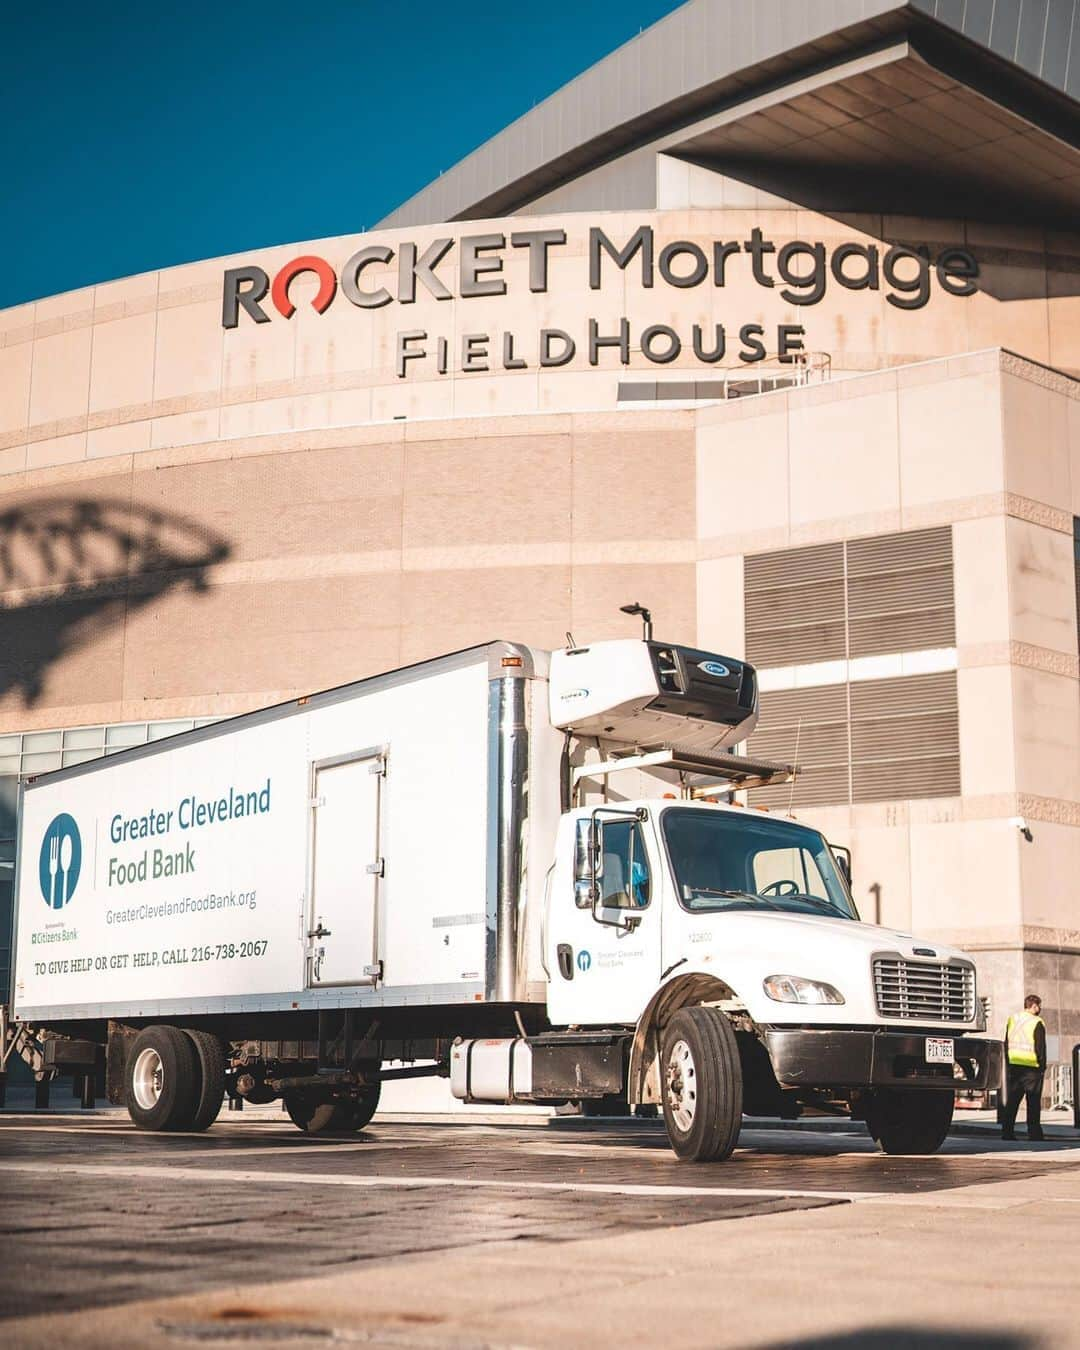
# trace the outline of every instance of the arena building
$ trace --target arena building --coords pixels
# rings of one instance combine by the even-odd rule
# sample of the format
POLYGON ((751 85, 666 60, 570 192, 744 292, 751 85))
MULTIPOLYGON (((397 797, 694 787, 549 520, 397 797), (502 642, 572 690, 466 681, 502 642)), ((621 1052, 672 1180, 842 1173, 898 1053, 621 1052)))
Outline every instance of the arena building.
MULTIPOLYGON (((1053 1060, 1080 1038, 1080 233, 1080 10, 1069 0, 802 0, 692 0, 508 127, 367 233, 245 253, 95 286, 0 312, 0 771, 9 793, 17 778, 498 636, 548 647, 638 631, 619 606, 635 599, 652 607, 659 636, 751 659, 761 669, 762 719, 749 750, 802 765, 796 785, 761 793, 767 804, 813 821, 854 852, 855 893, 864 917, 958 943, 977 954, 997 1014, 1034 986, 1045 997, 1053 1060)), ((0 886, 11 873, 11 811, 0 822, 0 886)))

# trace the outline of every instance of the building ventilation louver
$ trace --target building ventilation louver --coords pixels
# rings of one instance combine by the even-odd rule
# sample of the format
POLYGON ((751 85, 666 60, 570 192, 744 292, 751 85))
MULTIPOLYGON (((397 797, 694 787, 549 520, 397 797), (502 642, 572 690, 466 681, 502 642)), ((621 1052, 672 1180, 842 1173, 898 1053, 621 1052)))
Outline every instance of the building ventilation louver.
MULTIPOLYGON (((955 643, 951 529, 944 527, 752 555, 745 560, 745 612, 747 656, 764 670, 947 647, 955 643)), ((760 698, 760 722, 748 748, 755 755, 800 764, 802 772, 795 784, 756 790, 754 803, 779 807, 954 796, 960 793, 958 706, 956 673, 949 671, 764 691, 760 698)))
POLYGON ((786 665, 862 657, 892 652, 950 647, 955 641, 951 528, 942 527, 747 556, 745 561, 746 657, 760 669, 786 665))

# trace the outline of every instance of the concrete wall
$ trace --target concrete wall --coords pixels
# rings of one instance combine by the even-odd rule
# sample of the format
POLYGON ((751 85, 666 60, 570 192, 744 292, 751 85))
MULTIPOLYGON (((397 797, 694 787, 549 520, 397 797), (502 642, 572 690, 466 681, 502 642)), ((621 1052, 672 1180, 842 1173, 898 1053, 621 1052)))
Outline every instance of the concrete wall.
POLYGON ((1051 1034, 1067 1047, 1080 1037, 1080 701, 1072 521, 1080 512, 1080 383, 1004 354, 989 353, 911 366, 813 389, 771 394, 701 411, 698 416, 698 639, 702 645, 742 650, 742 558, 745 553, 944 524, 952 525, 956 616, 962 797, 805 809, 799 813, 854 850, 857 899, 865 916, 977 950, 997 1012, 1004 1013, 1033 986, 1046 997, 1051 1034), (1011 821, 1024 816, 1033 833, 1029 844, 1011 821))
MULTIPOLYGON (((871 370, 995 346, 1080 374, 1080 237, 968 223, 876 216, 837 220, 800 210, 755 208, 557 215, 343 237, 199 263, 92 287, 0 312, 0 475, 157 450, 390 421, 615 408, 620 376, 716 375, 690 353, 691 326, 725 324, 731 349, 723 364, 741 369, 735 338, 742 324, 761 323, 772 353, 778 324, 804 325, 806 350, 830 358, 834 372, 871 370), (884 250, 895 240, 936 253, 947 244, 968 246, 981 264, 980 291, 969 297, 947 296, 936 284, 926 307, 908 312, 887 303, 886 289, 851 291, 832 283, 820 304, 785 304, 780 290, 754 283, 747 253, 730 257, 724 285, 643 287, 636 262, 624 273, 607 260, 601 289, 588 288, 588 230, 596 224, 622 245, 641 224, 653 227, 657 252, 671 241, 745 240, 756 226, 778 246, 797 238, 834 246, 853 239, 884 250), (287 321, 268 305, 272 321, 258 325, 242 313, 236 329, 221 329, 222 274, 231 265, 258 264, 271 275, 297 255, 318 254, 337 268, 360 246, 415 241, 421 249, 435 238, 548 227, 566 229, 568 243, 552 252, 548 291, 530 292, 526 250, 506 246, 506 295, 439 301, 420 287, 417 302, 358 310, 340 292, 322 315, 308 305, 316 285, 311 275, 297 277, 290 292, 298 311, 287 321), (405 380, 395 375, 396 334, 418 329, 449 340, 450 370, 440 376, 432 359, 411 363, 405 380), (613 334, 624 316, 630 320, 632 352, 626 368, 609 348, 591 368, 585 352, 589 318, 613 334), (669 365, 653 364, 639 352, 641 330, 653 323, 671 324, 684 338, 684 353, 669 365), (563 368, 537 368, 538 334, 544 326, 565 329, 579 345, 576 358, 563 368), (463 333, 490 333, 495 359, 490 373, 462 373, 460 347, 463 333), (499 369, 502 333, 513 333, 525 370, 499 369)), ((365 271, 365 286, 395 285, 396 266, 365 271)), ((457 295, 457 246, 438 269, 457 295)))
POLYGON ((11 642, 0 657, 0 728, 15 730, 186 715, 218 715, 260 705, 501 636, 551 646, 562 644, 567 629, 594 637, 638 630, 617 608, 640 594, 661 596, 664 624, 674 633, 694 632, 694 414, 687 412, 627 412, 352 428, 297 437, 244 439, 110 458, 79 467, 42 468, 0 478, 0 512, 11 532, 10 564, 17 581, 1 590, 11 642))

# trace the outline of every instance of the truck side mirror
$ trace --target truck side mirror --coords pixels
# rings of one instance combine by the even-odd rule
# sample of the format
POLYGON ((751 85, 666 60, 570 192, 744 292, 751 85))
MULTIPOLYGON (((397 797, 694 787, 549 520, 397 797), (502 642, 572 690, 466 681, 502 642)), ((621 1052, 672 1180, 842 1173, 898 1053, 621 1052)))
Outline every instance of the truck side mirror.
POLYGON ((594 816, 587 819, 580 819, 577 824, 574 877, 576 883, 587 881, 599 880, 603 874, 603 824, 594 816))
POLYGON ((592 909, 599 896, 598 882, 603 872, 603 825, 594 817, 577 821, 575 844, 574 879, 574 900, 578 909, 592 909))
MULTIPOLYGON (((574 874, 574 901, 578 909, 590 909, 596 922, 630 932, 640 923, 640 915, 619 912, 617 918, 603 917, 603 900, 600 882, 604 874, 604 826, 595 811, 590 817, 577 822, 575 841, 574 874)), ((644 818, 643 813, 621 811, 611 808, 601 808, 623 820, 644 818)))
POLYGON ((851 853, 849 848, 829 844, 837 864, 846 881, 849 891, 852 885, 851 853))

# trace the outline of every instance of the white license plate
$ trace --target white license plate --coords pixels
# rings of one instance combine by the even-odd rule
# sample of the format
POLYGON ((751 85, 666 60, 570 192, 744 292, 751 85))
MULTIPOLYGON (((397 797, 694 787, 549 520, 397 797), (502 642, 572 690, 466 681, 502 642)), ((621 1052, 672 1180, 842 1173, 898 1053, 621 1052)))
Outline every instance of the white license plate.
POLYGON ((925 1044, 925 1059, 928 1064, 953 1064, 955 1060, 953 1038, 927 1038, 925 1044))

